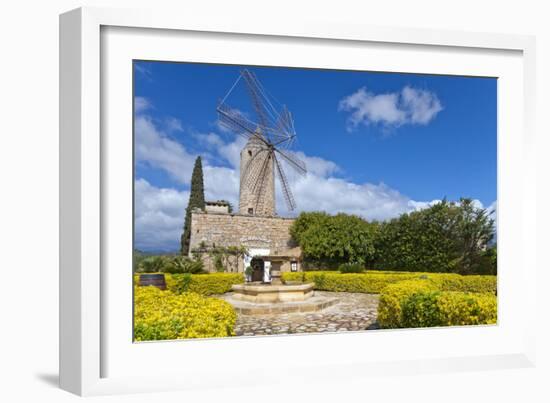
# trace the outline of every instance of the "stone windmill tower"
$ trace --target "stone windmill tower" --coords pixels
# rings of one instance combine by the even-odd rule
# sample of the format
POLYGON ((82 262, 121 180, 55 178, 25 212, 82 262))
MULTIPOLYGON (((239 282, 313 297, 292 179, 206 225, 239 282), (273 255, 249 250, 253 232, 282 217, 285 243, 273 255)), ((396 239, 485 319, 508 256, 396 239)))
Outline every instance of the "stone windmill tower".
POLYGON ((242 214, 264 216, 276 216, 275 203, 274 159, 267 160, 255 158, 258 152, 262 147, 262 141, 257 137, 251 137, 240 153, 240 175, 239 198, 239 213, 242 214), (257 185, 263 187, 260 189, 255 189, 247 184, 252 183, 256 179, 251 176, 258 174, 263 168, 264 172, 264 183, 257 185), (265 163, 265 167, 261 166, 265 163))
POLYGON ((244 68, 228 93, 218 105, 217 110, 220 122, 223 126, 248 140, 240 155, 240 186, 239 209, 240 214, 264 216, 275 216, 275 172, 278 178, 286 204, 289 210, 293 210, 297 207, 283 167, 283 162, 301 176, 307 173, 306 164, 289 150, 296 138, 293 120, 289 111, 284 105, 279 109, 275 108, 276 100, 270 98, 266 90, 251 71, 244 68), (245 83, 251 102, 257 117, 255 121, 228 105, 226 101, 238 83, 242 78, 245 83))

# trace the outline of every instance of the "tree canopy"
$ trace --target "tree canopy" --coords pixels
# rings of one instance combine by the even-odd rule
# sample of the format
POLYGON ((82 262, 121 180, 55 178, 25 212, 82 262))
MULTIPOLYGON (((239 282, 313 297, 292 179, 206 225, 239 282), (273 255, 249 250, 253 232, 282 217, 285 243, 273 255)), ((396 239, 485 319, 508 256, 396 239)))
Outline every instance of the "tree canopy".
POLYGON ((477 207, 471 199, 462 199, 456 203, 444 200, 422 210, 403 214, 399 217, 382 223, 369 222, 360 217, 341 213, 333 216, 323 212, 315 212, 301 213, 290 229, 292 239, 301 246, 306 261, 331 265, 342 263, 358 263, 375 269, 435 272, 455 272, 464 274, 479 273, 496 274, 496 250, 491 244, 494 234, 494 221, 491 217, 490 211, 477 207))
POLYGON ((490 216, 490 212, 482 208, 476 207, 471 199, 462 199, 457 204, 444 200, 428 208, 406 214, 381 224, 375 245, 377 253, 376 267, 381 269, 438 272, 455 272, 464 274, 494 271, 488 262, 492 259, 484 258, 488 253, 494 234, 494 221, 490 216))
POLYGON ((305 258, 317 261, 326 261, 334 263, 352 262, 364 264, 371 261, 375 257, 374 240, 377 229, 377 224, 369 223, 360 217, 341 213, 333 216, 327 214, 323 212, 305 212, 300 214, 290 230, 291 236, 301 247, 305 258))
POLYGON ((198 156, 195 161, 191 179, 191 183, 189 201, 187 206, 183 231, 181 238, 181 248, 180 250, 182 255, 186 255, 189 253, 189 249, 191 230, 191 214, 194 208, 198 208, 204 211, 205 207, 204 186, 202 163, 201 156, 198 156))

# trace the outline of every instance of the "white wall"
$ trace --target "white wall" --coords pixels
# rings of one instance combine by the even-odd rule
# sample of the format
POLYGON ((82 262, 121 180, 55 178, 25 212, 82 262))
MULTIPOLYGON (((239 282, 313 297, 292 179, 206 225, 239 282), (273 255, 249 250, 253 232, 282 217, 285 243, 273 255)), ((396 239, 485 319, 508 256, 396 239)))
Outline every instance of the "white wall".
MULTIPOLYGON (((550 105, 546 91, 550 90, 550 47, 549 12, 543 8, 544 1, 432 1, 414 0, 302 2, 294 0, 239 1, 163 1, 123 0, 119 1, 25 0, 3 1, 0 6, 0 37, 2 57, 0 64, 0 166, 1 184, 0 209, 2 285, 0 289, 1 312, 0 319, 0 395, 3 401, 72 401, 77 399, 53 387, 57 374, 57 347, 58 179, 58 14, 81 5, 99 5, 115 7, 163 7, 172 4, 186 4, 181 12, 230 15, 239 12, 277 19, 284 25, 286 19, 312 16, 328 20, 342 20, 377 25, 404 26, 531 34, 537 35, 539 85, 537 94, 538 108, 539 158, 542 176, 548 181, 548 164, 545 159, 548 151, 550 127, 547 118, 550 105)), ((549 348, 548 313, 540 311, 541 320, 538 369, 390 378, 354 379, 345 385, 306 385, 288 390, 280 387, 256 389, 253 393, 240 390, 138 396, 97 399, 103 401, 233 401, 257 401, 257 393, 261 393, 262 402, 303 400, 310 401, 343 401, 350 399, 361 401, 444 401, 449 402, 480 401, 550 401, 547 387, 550 361, 549 348), (289 392, 300 397, 289 399, 289 392)), ((539 195, 539 251, 545 246, 549 199, 546 187, 539 195)), ((539 295, 541 306, 550 307, 548 293, 539 295)), ((549 284, 548 273, 541 273, 539 284, 549 284)))

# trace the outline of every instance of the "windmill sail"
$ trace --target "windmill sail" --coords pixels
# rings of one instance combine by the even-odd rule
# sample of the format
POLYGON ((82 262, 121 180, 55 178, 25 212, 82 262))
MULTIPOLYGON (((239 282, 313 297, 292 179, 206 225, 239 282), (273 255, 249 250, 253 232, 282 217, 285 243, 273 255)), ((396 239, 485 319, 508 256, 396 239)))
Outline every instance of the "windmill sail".
POLYGON ((297 206, 284 169, 284 165, 291 168, 300 175, 304 175, 308 172, 305 163, 294 154, 290 150, 296 138, 292 116, 286 106, 277 107, 278 103, 274 98, 270 96, 253 72, 243 69, 235 83, 217 107, 219 121, 223 126, 236 134, 248 139, 244 164, 241 155, 241 199, 246 194, 248 210, 263 213, 269 215, 274 208, 274 183, 275 172, 280 184, 286 204, 289 210, 294 210, 297 206), (255 113, 256 120, 250 119, 237 109, 228 105, 227 101, 241 79, 245 84, 251 106, 255 113), (254 204, 255 208, 250 208, 250 203, 254 204), (269 198, 273 198, 271 204, 269 198))

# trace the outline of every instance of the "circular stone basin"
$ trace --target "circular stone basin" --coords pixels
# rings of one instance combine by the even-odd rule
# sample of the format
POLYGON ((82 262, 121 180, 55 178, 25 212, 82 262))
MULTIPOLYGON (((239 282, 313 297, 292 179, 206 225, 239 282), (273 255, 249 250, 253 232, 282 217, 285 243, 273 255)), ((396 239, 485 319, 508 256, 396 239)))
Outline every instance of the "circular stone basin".
POLYGON ((304 301, 313 296, 314 283, 306 283, 304 284, 289 285, 255 284, 238 284, 232 286, 233 294, 233 298, 237 300, 246 301, 256 303, 268 303, 304 301))

